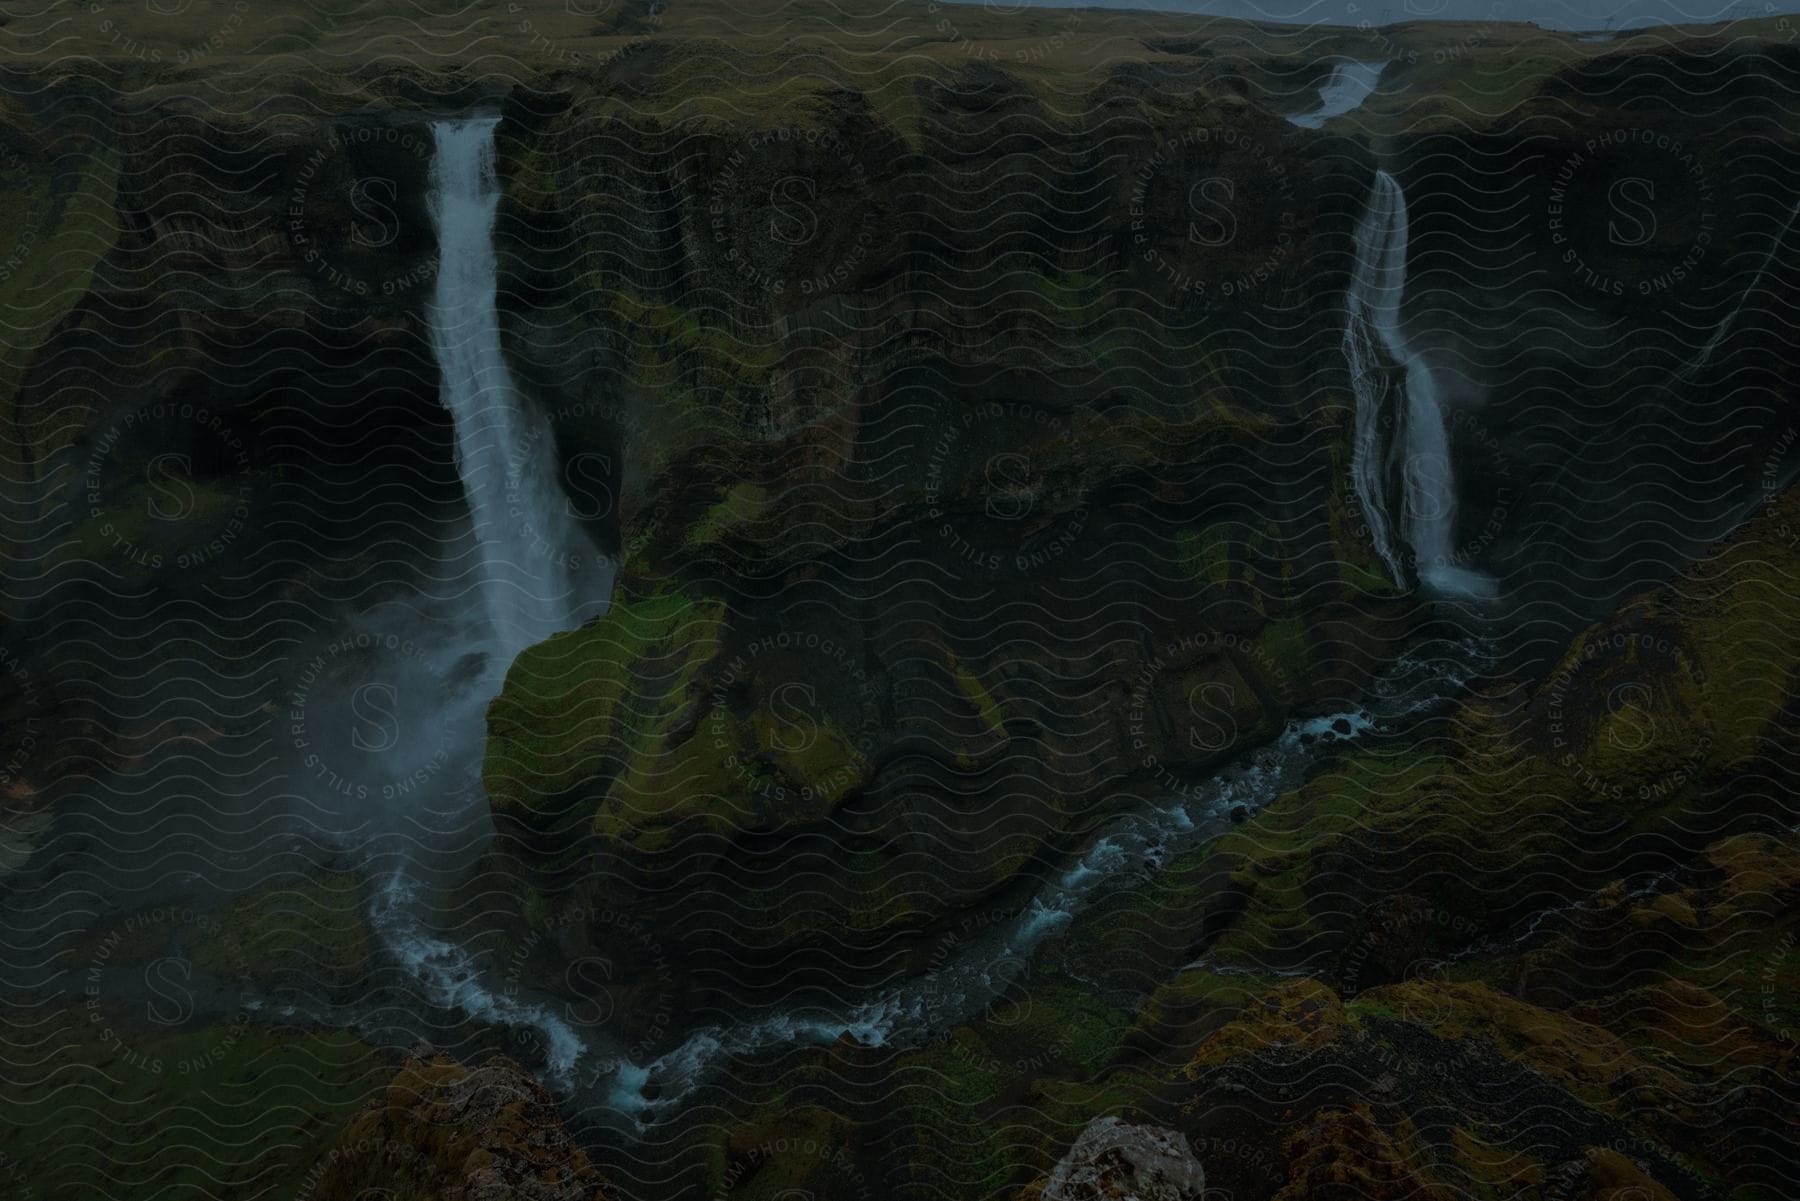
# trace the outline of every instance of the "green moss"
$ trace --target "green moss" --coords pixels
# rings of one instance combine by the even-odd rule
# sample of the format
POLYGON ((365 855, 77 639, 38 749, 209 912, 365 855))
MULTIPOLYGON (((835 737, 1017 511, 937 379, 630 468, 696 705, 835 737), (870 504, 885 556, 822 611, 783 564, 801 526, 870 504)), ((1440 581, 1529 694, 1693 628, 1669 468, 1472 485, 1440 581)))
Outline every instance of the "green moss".
POLYGON ((390 1070, 374 1050, 346 1032, 269 1031, 240 1021, 171 1034, 159 1029, 133 1030, 128 1014, 91 1009, 82 1014, 40 1015, 32 1025, 31 1055, 21 1042, 7 1054, 15 1067, 0 1098, 0 1139, 22 1179, 37 1183, 40 1195, 157 1197, 160 1201, 198 1201, 225 1196, 292 1198, 334 1140, 344 1119, 378 1091, 390 1070))
POLYGON ((724 608, 717 602, 696 602, 677 592, 619 602, 600 620, 527 648, 514 662, 488 714, 489 743, 482 776, 489 796, 496 809, 540 810, 556 796, 623 764, 657 741, 671 718, 660 702, 683 693, 696 672, 716 653, 724 608))
MULTIPOLYGON (((769 697, 752 712, 750 723, 758 753, 782 771, 801 797, 809 815, 808 820, 822 816, 853 789, 868 781, 869 764, 854 744, 825 714, 804 714, 797 722, 792 712, 775 713, 776 697, 769 697)), ((783 697, 781 704, 792 703, 783 697)))
POLYGON ((1008 736, 1005 724, 1005 711, 980 676, 951 655, 951 665, 960 695, 973 709, 981 721, 986 737, 996 743, 1006 742, 1008 736))
POLYGON ((40 421, 23 426, 14 419, 18 388, 52 332, 88 290, 95 267, 110 251, 120 230, 115 210, 118 169, 117 155, 105 149, 92 156, 79 173, 74 192, 64 200, 56 225, 46 233, 18 269, 0 280, 0 312, 6 313, 8 351, 0 357, 0 410, 0 456, 15 463, 28 456, 40 461, 75 436, 85 422, 86 410, 68 399, 47 407, 40 421), (19 429, 26 445, 14 441, 14 431, 19 429))
POLYGON ((1050 980, 919 1051, 906 1055, 897 1066, 895 1129, 905 1145, 908 1160, 926 1169, 928 1178, 961 1195, 991 1196, 1047 1169, 1078 1128, 1095 1115, 1116 1110, 1138 1096, 1148 1082, 1139 1076, 1107 1074, 1129 1025, 1128 1019, 1082 985, 1050 980))
POLYGON ((1230 523, 1217 523, 1198 530, 1181 530, 1175 537, 1175 557, 1190 578, 1200 585, 1222 586, 1231 582, 1233 564, 1231 551, 1234 526, 1230 523))
POLYGON ((507 170, 506 191, 509 197, 529 210, 539 213, 557 211, 560 207, 559 182, 555 157, 522 139, 510 142, 501 158, 507 170))
POLYGON ((1267 980, 1240 973, 1222 973, 1203 968, 1183 968, 1158 985, 1134 1021, 1134 1030, 1152 1035, 1155 1042, 1162 1042, 1162 1031, 1185 1023, 1195 1014, 1207 1011, 1237 1009, 1268 986, 1267 980))
POLYGON ((853 1196, 867 1188, 850 1153, 856 1131, 847 1119, 823 1107, 792 1104, 787 1097, 776 1095, 763 1104, 743 1123, 733 1128, 716 1154, 708 1173, 716 1180, 710 1196, 730 1198, 734 1201, 775 1201, 803 1196, 853 1196))
POLYGON ((1281 981, 1244 1005, 1233 1020, 1203 1040, 1182 1074, 1192 1080, 1218 1065, 1279 1046, 1286 1053, 1313 1051, 1341 1039, 1349 1028, 1344 1006, 1334 991, 1314 979, 1298 978, 1281 981))
POLYGON ((659 851, 685 824, 695 820, 714 832, 771 824, 765 819, 772 806, 790 799, 763 761, 754 755, 744 724, 723 707, 715 707, 691 727, 682 723, 683 706, 667 702, 644 719, 625 764, 593 818, 593 830, 604 838, 632 842, 641 854, 659 851))
POLYGON ((1299 615, 1270 621, 1257 636, 1255 660, 1266 667, 1276 683, 1289 685, 1310 679, 1312 657, 1309 643, 1307 621, 1299 615))
POLYGON ((1255 819, 1218 840, 1209 853, 1241 859, 1232 881, 1251 895, 1251 901, 1232 928, 1217 942, 1218 951, 1243 953, 1258 961, 1271 953, 1300 946, 1318 932, 1306 889, 1323 851, 1347 833, 1382 827, 1413 811, 1422 796, 1436 796, 1445 779, 1447 761, 1409 749, 1397 751, 1367 751, 1353 757, 1267 806, 1255 819))
POLYGON ((1468 1129, 1457 1127, 1451 1131, 1451 1144, 1454 1150, 1457 1173, 1453 1182, 1463 1195, 1482 1201, 1507 1201, 1518 1196, 1523 1185, 1532 1178, 1541 1178, 1542 1164, 1468 1129))
POLYGON ((983 1038, 996 1056, 1026 1074, 1088 1077, 1100 1071, 1114 1055, 1131 1024, 1129 1018, 1088 990, 1064 985, 1046 985, 1033 988, 1020 998, 997 1009, 982 1030, 983 1038))
POLYGON ((737 527, 753 523, 768 511, 770 498, 766 490, 759 485, 743 482, 732 487, 718 504, 711 507, 687 532, 686 541, 691 547, 716 542, 737 527))
POLYGON ((988 1054, 979 1036, 964 1027, 924 1051, 907 1056, 897 1069, 894 1095, 896 1135, 904 1147, 906 1160, 925 1178, 962 1196, 993 1196, 1003 1187, 1010 1173, 1012 1149, 998 1124, 982 1120, 986 1109, 1001 1092, 1011 1075, 1006 1066, 988 1054))
POLYGON ((831 713, 801 708, 792 693, 746 674, 742 662, 720 669, 725 676, 750 685, 755 696, 745 713, 734 711, 735 697, 699 688, 700 671, 719 655, 722 605, 671 594, 620 603, 602 620, 529 649, 518 658, 489 714, 490 745, 484 774, 495 805, 537 811, 588 782, 593 833, 652 854, 690 826, 719 833, 815 822, 866 780, 870 766, 831 713))
POLYGON ((357 976, 368 961, 372 944, 360 906, 360 879, 351 873, 326 873, 263 889, 220 910, 193 931, 188 940, 188 951, 196 968, 228 978, 265 979, 295 972, 313 979, 342 980, 357 976))

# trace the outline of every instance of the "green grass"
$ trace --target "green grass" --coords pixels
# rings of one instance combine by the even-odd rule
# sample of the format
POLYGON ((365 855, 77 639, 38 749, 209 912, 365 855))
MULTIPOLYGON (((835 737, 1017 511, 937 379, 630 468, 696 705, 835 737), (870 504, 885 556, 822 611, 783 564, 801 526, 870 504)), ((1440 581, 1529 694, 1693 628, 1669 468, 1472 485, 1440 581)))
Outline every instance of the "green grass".
POLYGON ((609 762, 620 765, 655 742, 655 698, 678 694, 699 667, 717 651, 722 609, 717 602, 696 602, 678 592, 616 602, 601 620, 527 648, 517 657, 488 713, 489 744, 482 775, 495 808, 539 809, 551 798, 600 773, 609 762))
POLYGON ((755 521, 767 511, 770 505, 770 497, 765 488, 748 482, 740 482, 730 488, 723 498, 690 527, 685 538, 689 547, 709 544, 719 540, 735 529, 755 521))
MULTIPOLYGON (((0 340, 6 348, 0 359, 0 455, 15 463, 27 454, 40 461, 74 435, 86 418, 86 410, 65 401, 48 410, 35 422, 19 422, 15 412, 18 389, 48 337, 88 290, 95 267, 111 249, 120 230, 115 208, 119 167, 116 153, 107 150, 94 154, 79 173, 73 192, 64 199, 53 227, 34 231, 39 239, 21 264, 0 282, 0 340)), ((41 194, 50 187, 47 181, 34 181, 32 187, 41 194)))
POLYGON ((324 873, 318 876, 260 890, 211 915, 188 939, 188 950, 196 968, 230 979, 245 977, 260 979, 287 974, 300 974, 313 979, 350 979, 360 972, 370 956, 371 940, 360 906, 360 879, 351 873, 324 873))
POLYGON ((274 1031, 239 1022, 170 1034, 130 1028, 127 1016, 104 1009, 60 1013, 10 1035, 8 1087, 0 1092, 0 1139, 37 1198, 143 1197, 166 1201, 213 1201, 220 1196, 279 1201, 295 1197, 309 1168, 327 1152, 345 1118, 383 1085, 391 1070, 374 1050, 348 1033, 274 1031), (118 1031, 110 1041, 101 1032, 118 1031))

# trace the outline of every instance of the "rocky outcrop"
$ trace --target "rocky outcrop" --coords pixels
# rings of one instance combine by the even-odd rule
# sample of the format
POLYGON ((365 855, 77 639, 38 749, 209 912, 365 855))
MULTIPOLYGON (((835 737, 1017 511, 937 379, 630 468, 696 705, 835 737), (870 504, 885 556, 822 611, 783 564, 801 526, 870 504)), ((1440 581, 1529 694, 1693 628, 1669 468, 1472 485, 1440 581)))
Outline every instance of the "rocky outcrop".
POLYGON ((615 533, 622 569, 612 614, 522 655, 491 713, 485 781, 507 847, 497 869, 549 899, 547 912, 629 912, 655 928, 674 959, 708 972, 733 964, 732 992, 775 963, 787 973, 887 972, 937 924, 971 905, 1009 903, 1052 860, 1134 799, 1188 786, 1302 712, 1349 701, 1422 616, 1383 584, 1345 495, 1344 410, 1327 399, 1342 364, 1334 294, 1365 156, 1352 143, 1306 139, 1226 89, 1175 96, 1122 69, 1095 84, 1093 116, 1066 120, 1007 71, 973 64, 925 81, 914 125, 839 90, 787 99, 747 127, 631 121, 591 87, 514 96, 502 233, 513 267, 507 292, 520 368, 571 446, 606 446, 610 465, 585 496, 615 533), (1190 238, 1187 186, 1206 165, 1230 196, 1230 232, 1190 238), (817 236, 745 240, 787 213, 771 181, 790 184, 817 236), (1307 314, 1271 366, 1265 327, 1284 305, 1307 314), (1008 213, 972 232, 970 213, 1008 213))
MULTIPOLYGON (((1429 617, 1390 590, 1348 486, 1348 417, 1340 297, 1371 155, 1349 137, 1300 134, 1245 98, 1245 77, 1211 69, 1169 91, 1124 66, 1092 84, 1086 118, 1064 119, 1004 67, 974 63, 925 82, 906 118, 837 88, 773 100, 746 129, 725 120, 644 121, 581 81, 512 97, 506 146, 510 329, 519 364, 570 448, 605 447, 605 465, 579 503, 604 514, 623 567, 614 615, 522 656, 492 717, 485 779, 507 847, 497 868, 567 912, 631 912, 656 927, 677 960, 706 966, 729 947, 735 992, 762 969, 886 972, 952 913, 1014 901, 1028 877, 1132 798, 1185 785, 1274 732, 1286 716, 1353 699, 1429 617), (1192 209, 1200 178, 1231 204, 1192 209), (793 219, 795 237, 748 237, 793 219)), ((1649 536, 1569 516, 1614 508, 1602 491, 1674 487, 1689 447, 1718 444, 1787 339, 1766 339, 1722 381, 1663 362, 1623 378, 1568 331, 1587 320, 1620 332, 1607 353, 1668 344, 1678 315, 1693 352, 1745 301, 1725 334, 1740 340, 1785 302, 1742 272, 1686 279, 1705 296, 1679 309, 1663 293, 1592 296, 1572 277, 1539 287, 1555 229, 1521 258, 1515 204, 1480 191, 1500 185, 1542 207, 1543 162, 1619 116, 1604 82, 1625 69, 1562 49, 1521 74, 1510 123, 1427 123, 1392 142, 1392 163, 1415 200, 1414 296, 1443 300, 1445 383, 1455 457, 1467 467, 1456 554, 1496 572, 1519 615, 1517 639, 1547 665, 1604 598, 1651 584, 1760 496, 1757 472, 1709 463, 1705 500, 1630 509, 1692 515, 1692 529, 1649 536), (1533 423, 1576 372, 1593 400, 1533 423), (1662 446, 1585 468, 1573 447, 1636 445, 1662 446), (1651 387, 1690 425, 1637 419, 1651 387), (1449 171, 1470 140, 1505 173, 1449 171), (1467 271, 1521 283, 1469 292, 1467 271)), ((1751 264, 1780 231, 1774 215, 1720 192, 1716 258, 1751 264)), ((1749 81, 1791 72, 1785 52, 1764 46, 1722 63, 1751 106, 1781 103, 1749 81)), ((698 103, 677 71, 641 83, 637 112, 698 103)), ((1400 89, 1445 85, 1437 48, 1395 68, 1400 89)), ((1723 108, 1674 114, 1671 138, 1700 147, 1723 108)), ((1698 69, 1666 48, 1634 47, 1662 70, 1698 69)), ((1734 170, 1713 144, 1700 164, 1709 180, 1734 170)), ((1700 188, 1686 177, 1651 182, 1670 197, 1700 188)))
POLYGON ((409 1201, 598 1201, 608 1196, 594 1167, 565 1130, 549 1095, 515 1064, 497 1056, 472 1070, 441 1054, 426 1053, 409 1060, 379 1097, 346 1124, 332 1149, 308 1176, 299 1195, 309 1201, 348 1201, 374 1195, 409 1201))
POLYGON ((1205 1193, 1205 1172, 1180 1133, 1162 1128, 1135 1126, 1107 1116, 1087 1126, 1052 1174, 1042 1193, 1042 1201, 1198 1201, 1205 1193))

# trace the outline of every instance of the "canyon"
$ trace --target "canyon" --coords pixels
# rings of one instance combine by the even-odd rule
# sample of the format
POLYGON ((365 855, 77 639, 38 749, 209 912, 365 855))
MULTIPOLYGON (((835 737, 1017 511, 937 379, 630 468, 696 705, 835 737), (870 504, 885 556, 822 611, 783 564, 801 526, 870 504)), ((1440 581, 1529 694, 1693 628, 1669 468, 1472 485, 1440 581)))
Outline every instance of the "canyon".
POLYGON ((1296 29, 1161 14, 902 6, 888 19, 794 6, 779 38, 734 9, 525 5, 338 28, 202 4, 169 25, 6 32, 4 298, 0 766, 8 1097, 0 1102, 0 1172, 44 1195, 352 1197, 425 1164, 415 1196, 1032 1196, 1112 1118, 1186 1140, 1209 1188, 1247 1197, 1360 1196, 1778 1196, 1791 1179, 1794 840, 1796 211, 1800 50, 1778 18, 1584 39, 1503 23, 1296 29))

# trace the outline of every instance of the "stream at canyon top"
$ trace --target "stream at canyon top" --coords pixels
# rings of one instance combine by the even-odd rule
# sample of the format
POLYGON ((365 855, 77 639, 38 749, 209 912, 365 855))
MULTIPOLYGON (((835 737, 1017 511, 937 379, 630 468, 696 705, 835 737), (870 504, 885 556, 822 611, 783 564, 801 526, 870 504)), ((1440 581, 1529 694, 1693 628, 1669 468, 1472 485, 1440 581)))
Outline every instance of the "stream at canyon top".
POLYGON ((1387 64, 1383 61, 1348 61, 1337 64, 1319 92, 1318 108, 1288 118, 1292 124, 1305 129, 1320 129, 1328 120, 1350 112, 1361 106, 1374 91, 1387 64))

